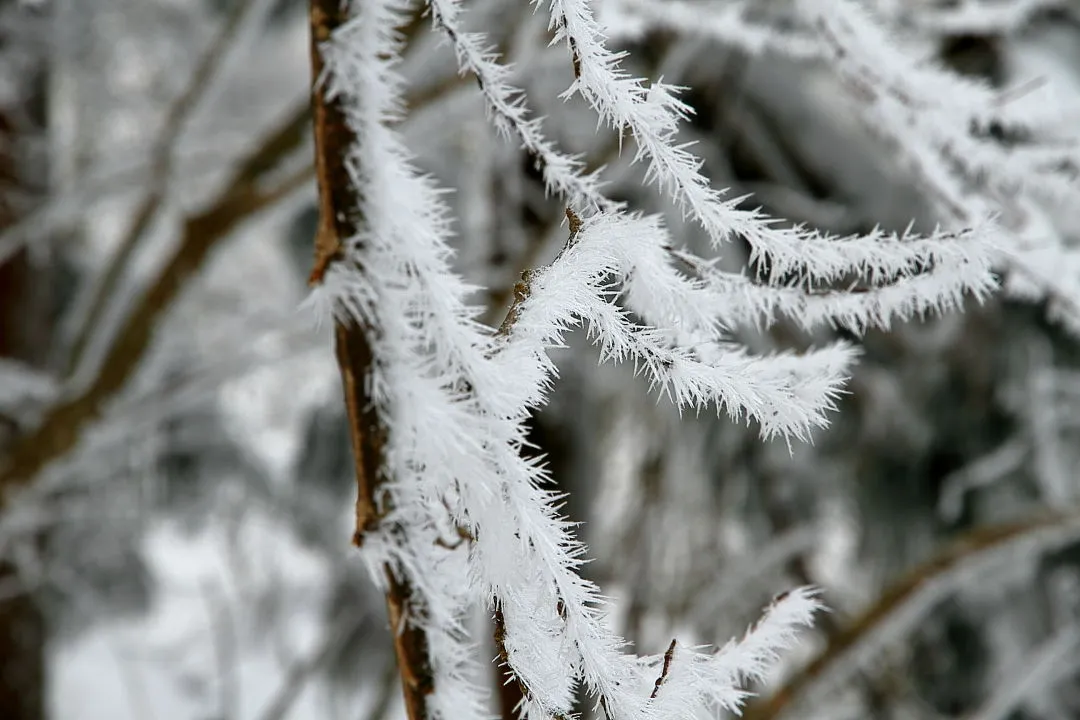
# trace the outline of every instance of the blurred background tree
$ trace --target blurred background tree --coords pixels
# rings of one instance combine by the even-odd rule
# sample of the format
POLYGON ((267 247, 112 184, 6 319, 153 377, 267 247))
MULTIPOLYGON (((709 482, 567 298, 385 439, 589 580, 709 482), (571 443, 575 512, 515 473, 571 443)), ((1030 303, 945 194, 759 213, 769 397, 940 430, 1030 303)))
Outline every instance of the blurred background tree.
MULTIPOLYGON (((353 482, 343 413, 327 343, 295 309, 304 296, 315 223, 310 137, 306 4, 298 0, 5 0, 0 3, 0 682, 0 718, 388 718, 401 714, 380 598, 349 553, 353 482)), ((597 561, 588 571, 618 603, 620 629, 644 651, 661 653, 673 635, 705 642, 739 633, 770 595, 801 583, 821 585, 833 614, 748 711, 752 718, 1072 718, 1080 715, 1078 610, 1080 367, 1077 339, 1052 311, 1061 298, 1028 302, 1002 297, 964 312, 863 337, 864 358, 831 428, 809 445, 761 444, 755 430, 706 415, 689 419, 644 393, 627 369, 597 368, 581 337, 558 355, 563 379, 551 404, 533 419, 532 440, 552 464, 597 561)), ((598 5, 635 73, 680 84, 694 112, 684 130, 714 182, 782 217, 840 233, 939 221, 936 191, 869 122, 846 84, 820 55, 790 2, 606 0, 598 5)), ((491 131, 478 96, 418 7, 403 70, 412 83, 405 132, 426 169, 455 191, 461 273, 484 288, 492 322, 503 314, 519 271, 550 260, 565 239, 560 202, 547 196, 527 154, 491 131)), ((1080 99, 1080 5, 1046 0, 877 3, 868 3, 928 56, 1003 89, 1038 82, 1055 88, 1065 109, 1080 99)), ((666 212, 679 241, 701 248, 704 239, 642 187, 641 170, 579 102, 556 99, 573 78, 563 51, 547 49, 546 21, 523 3, 472 0, 469 24, 489 31, 557 143, 608 169, 610 194, 645 210, 666 212)), ((1069 212, 1056 212, 1061 277, 1076 277, 1080 226, 1069 212)), ((827 338, 784 327, 739 338, 756 349, 798 348, 827 338)), ((1006 147, 1019 142, 1010 128, 971 128, 1006 147)), ((724 265, 737 270, 749 261, 734 243, 724 265)), ((1060 206, 1076 205, 1076 185, 1060 206)))

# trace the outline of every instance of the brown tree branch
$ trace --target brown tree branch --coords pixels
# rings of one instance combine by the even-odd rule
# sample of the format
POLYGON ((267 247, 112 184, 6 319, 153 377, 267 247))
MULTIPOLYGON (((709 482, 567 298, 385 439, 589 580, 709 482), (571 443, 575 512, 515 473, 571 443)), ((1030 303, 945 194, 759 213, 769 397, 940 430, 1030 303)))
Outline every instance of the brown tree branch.
POLYGON ((834 665, 841 662, 913 602, 917 602, 923 594, 938 591, 942 580, 981 556, 1030 539, 1038 533, 1062 531, 1074 538, 1080 534, 1080 513, 1050 514, 1029 520, 977 528, 958 539, 932 559, 914 569, 884 592, 875 604, 831 637, 826 648, 771 696, 749 704, 741 715, 746 720, 774 720, 781 717, 794 703, 801 693, 826 676, 834 665))
MULTIPOLYGON (((0 599, 0 716, 6 720, 44 720, 47 710, 47 656, 45 650, 48 630, 43 610, 16 582, 16 592, 0 599)), ((40 369, 54 326, 50 299, 56 269, 34 261, 28 247, 9 257, 0 256, 0 358, 10 358, 40 369)), ((5 184, 0 190, 0 227, 7 228, 18 222, 23 210, 11 195, 29 190, 28 168, 21 161, 16 150, 29 133, 47 132, 47 127, 39 127, 37 122, 26 128, 15 119, 24 113, 26 105, 36 102, 42 89, 37 81, 19 82, 20 88, 0 105, 0 174, 5 184)), ((6 451, 18 428, 17 419, 0 414, 0 454, 6 451)), ((17 564, 0 560, 0 583, 7 585, 18 580, 17 564)))
MULTIPOLYGON (((333 31, 347 20, 347 12, 338 0, 310 0, 309 13, 311 36, 312 92, 311 100, 315 145, 315 165, 318 184, 319 222, 314 242, 315 258, 309 282, 319 284, 331 263, 344 261, 344 241, 356 235, 360 225, 360 202, 345 165, 345 157, 357 139, 347 123, 339 99, 327 97, 324 87, 319 83, 324 67, 319 45, 329 40, 333 31)), ((384 468, 385 426, 369 392, 368 379, 375 361, 371 341, 373 329, 348 320, 336 320, 335 331, 336 352, 347 411, 357 487, 356 519, 353 543, 360 547, 368 533, 381 529, 384 508, 380 504, 381 487, 387 479, 384 468)), ((418 620, 424 610, 406 573, 387 564, 384 568, 387 583, 386 602, 407 714, 410 720, 426 720, 428 699, 434 688, 427 635, 418 620)), ((408 532, 404 527, 384 528, 393 534, 408 532)))
POLYGON ((243 160, 224 190, 211 205, 184 222, 180 240, 171 258, 159 269, 156 279, 131 312, 106 353, 95 377, 78 395, 53 407, 36 429, 16 441, 0 474, 0 510, 5 506, 8 492, 27 485, 46 464, 63 456, 75 446, 83 430, 101 415, 105 404, 123 388, 146 355, 159 320, 171 306, 187 282, 201 267, 212 249, 242 222, 275 203, 310 181, 310 168, 301 168, 267 188, 262 186, 269 169, 284 155, 302 142, 302 126, 294 117, 274 132, 263 145, 243 160))
POLYGON ((166 197, 171 176, 175 147, 188 120, 212 85, 213 80, 236 35, 257 3, 253 0, 241 0, 234 7, 218 35, 201 58, 185 89, 175 100, 167 112, 164 124, 152 149, 149 179, 150 187, 136 211, 131 225, 121 240, 89 302, 88 309, 67 357, 67 375, 75 373, 93 334, 97 331, 100 321, 124 274, 136 249, 157 217, 166 197))
POLYGON ((677 639, 672 639, 663 657, 663 662, 662 669, 660 674, 655 682, 654 687, 650 695, 650 699, 656 699, 660 689, 666 680, 670 672, 671 665, 674 657, 674 653, 677 646, 677 639))
POLYGON ((501 720, 513 720, 518 717, 518 710, 521 703, 529 695, 529 691, 513 671, 510 666, 508 653, 505 642, 506 632, 505 618, 501 609, 497 605, 493 620, 493 639, 496 649, 498 662, 495 666, 501 720))

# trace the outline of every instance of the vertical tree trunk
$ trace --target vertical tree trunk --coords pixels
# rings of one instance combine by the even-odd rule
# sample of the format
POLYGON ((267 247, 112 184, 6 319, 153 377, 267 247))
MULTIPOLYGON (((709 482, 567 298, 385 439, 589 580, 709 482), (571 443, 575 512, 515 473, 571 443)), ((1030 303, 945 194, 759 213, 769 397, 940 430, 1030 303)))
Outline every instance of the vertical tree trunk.
MULTIPOLYGON (((0 718, 7 720, 42 720, 45 716, 45 632, 44 619, 32 598, 27 595, 20 595, 0 601, 0 718)), ((0 356, 32 363, 36 358, 42 328, 33 326, 39 320, 42 307, 40 289, 43 276, 31 263, 27 251, 19 253, 0 266, 0 356)), ((0 562, 0 581, 5 581, 14 575, 14 567, 0 562)), ((7 489, 0 487, 0 494, 7 489)))
MULTIPOLYGON (((329 266, 343 256, 344 241, 356 234, 358 202, 345 162, 346 152, 356 139, 346 122, 339 100, 329 97, 319 81, 324 66, 319 44, 329 40, 333 31, 347 21, 348 12, 340 0, 309 0, 312 73, 312 111, 319 204, 319 222, 315 239, 315 260, 309 281, 314 284, 320 283, 329 266)), ((371 330, 353 322, 337 320, 335 332, 335 345, 348 417, 357 486, 355 545, 362 545, 366 534, 379 528, 382 518, 377 502, 378 486, 386 479, 383 471, 386 434, 384 423, 370 396, 368 379, 374 359, 368 335, 371 330)), ((427 634, 421 625, 412 621, 424 613, 412 584, 406 575, 387 565, 385 569, 387 609, 408 720, 425 720, 428 715, 428 697, 435 691, 427 634)))
MULTIPOLYGON (((0 717, 4 720, 44 720, 46 705, 46 630, 44 618, 34 599, 28 593, 0 600, 0 717)), ((45 126, 45 77, 42 63, 36 63, 31 72, 9 69, 17 88, 15 104, 0 106, 0 232, 14 225, 40 195, 46 158, 36 158, 31 163, 26 156, 26 135, 41 134, 45 126)), ((24 248, 0 263, 0 356, 38 367, 43 366, 51 337, 53 308, 49 268, 41 266, 28 248, 24 248)), ((4 426, 0 435, 0 461, 6 455, 17 428, 12 418, 0 418, 4 426)), ((13 577, 16 569, 0 560, 0 583, 13 577)), ((4 45, 18 43, 18 38, 2 37, 4 45)), ((0 485, 0 497, 9 489, 0 485)))

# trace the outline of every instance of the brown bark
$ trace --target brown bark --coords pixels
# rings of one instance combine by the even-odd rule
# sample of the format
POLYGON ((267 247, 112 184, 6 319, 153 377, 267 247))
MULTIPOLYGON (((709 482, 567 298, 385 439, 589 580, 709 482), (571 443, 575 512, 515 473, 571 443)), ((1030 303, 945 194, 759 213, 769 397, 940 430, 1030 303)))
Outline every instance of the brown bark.
MULTIPOLYGON (((42 720, 45 710, 45 623, 39 608, 29 595, 18 595, 0 602, 0 718, 7 720, 42 720)), ((39 276, 30 262, 25 249, 0 266, 0 357, 28 361, 34 358, 40 330, 34 328, 28 319, 36 319, 41 304, 33 302, 39 276)), ((0 581, 14 577, 15 569, 7 563, 0 563, 0 581)), ((5 450, 0 443, 0 453, 5 450)), ((0 493, 5 489, 0 483, 0 493)))
MULTIPOLYGON (((0 718, 7 720, 41 720, 45 717, 46 694, 46 624, 40 608, 30 594, 20 594, 0 601, 0 718)), ((0 358, 8 358, 35 367, 43 366, 53 329, 51 269, 34 260, 29 248, 24 248, 0 263, 0 358)), ((25 146, 27 135, 43 133, 45 125, 45 62, 37 61, 36 71, 18 79, 17 105, 0 108, 0 230, 15 225, 40 197, 47 175, 35 162, 20 154, 19 148, 25 146)), ((0 459, 6 453, 18 430, 17 419, 0 416, 0 459)), ((0 583, 15 578, 16 570, 10 563, 0 562, 0 583)), ((6 489, 0 475, 0 496, 6 489)))
MULTIPOLYGON (((315 162, 319 194, 319 222, 315 239, 315 259, 309 282, 319 284, 331 263, 343 261, 344 240, 357 234, 359 201, 343 162, 355 139, 337 100, 327 98, 318 80, 324 69, 319 44, 328 40, 334 30, 346 21, 348 15, 339 0, 310 0, 312 83, 312 110, 315 144, 315 162)), ((336 352, 348 415, 357 486, 356 521, 353 543, 360 547, 367 533, 379 529, 393 533, 407 533, 407 527, 382 528, 381 486, 386 480, 384 466, 385 426, 369 393, 367 380, 374 362, 371 340, 372 329, 353 322, 338 320, 335 329, 336 352)), ((427 635, 413 620, 423 612, 408 577, 389 565, 384 568, 387 581, 386 602, 407 714, 410 720, 423 720, 427 715, 428 696, 434 691, 427 635)))

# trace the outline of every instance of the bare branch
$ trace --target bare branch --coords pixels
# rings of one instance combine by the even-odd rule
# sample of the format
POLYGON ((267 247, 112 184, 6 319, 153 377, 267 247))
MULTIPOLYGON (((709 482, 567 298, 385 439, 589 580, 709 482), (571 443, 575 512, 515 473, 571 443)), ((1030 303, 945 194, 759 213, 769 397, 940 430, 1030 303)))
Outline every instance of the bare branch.
POLYGON ((53 407, 39 426, 16 442, 0 475, 0 509, 7 503, 7 493, 28 484, 46 464, 61 457, 76 445, 84 428, 100 416, 106 403, 124 387, 147 353, 157 324, 183 289, 188 279, 197 273, 213 248, 243 222, 310 182, 310 170, 302 167, 267 189, 261 186, 268 169, 275 166, 276 161, 300 144, 302 137, 294 118, 268 137, 266 142, 240 163, 225 191, 208 207, 185 221, 180 242, 173 254, 160 269, 150 288, 133 309, 106 352, 95 376, 77 395, 53 407))
POLYGON ((668 676, 676 647, 677 643, 677 639, 672 639, 664 655, 662 668, 660 676, 656 680, 654 687, 650 695, 650 699, 655 699, 661 687, 668 676))
POLYGON ((982 566, 983 561, 996 559, 995 553, 1005 552, 1005 558, 1016 558, 1010 551, 1029 543, 1037 553, 1076 539, 1080 527, 1080 515, 1074 512, 1067 514, 1050 514, 1023 521, 979 528, 961 537, 939 554, 913 570, 883 593, 877 602, 832 637, 825 649, 770 697, 748 705, 742 716, 747 720, 774 720, 782 716, 807 691, 828 678, 837 681, 847 667, 857 667, 861 664, 850 662, 857 653, 875 648, 874 639, 896 635, 885 631, 894 625, 909 627, 923 617, 922 609, 930 607, 954 586, 947 580, 982 566))
POLYGON ((217 37, 201 58, 185 89, 175 100, 168 112, 163 126, 151 152, 150 188, 134 214, 134 218, 96 287, 67 358, 67 374, 75 373, 83 358, 89 341, 97 330, 105 310, 113 297, 136 249, 159 214, 168 192, 176 146, 187 123, 209 90, 238 33, 262 0, 241 0, 234 7, 217 37))

